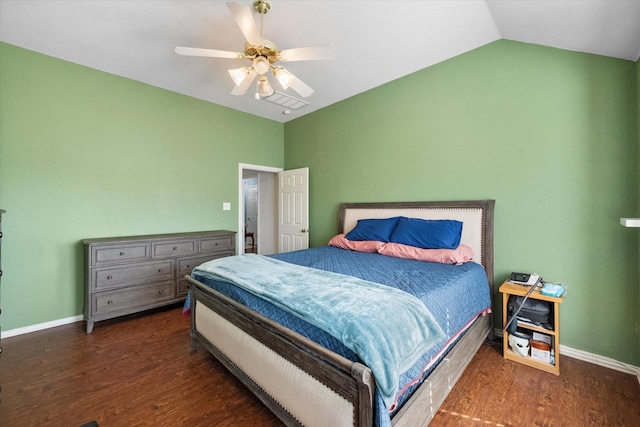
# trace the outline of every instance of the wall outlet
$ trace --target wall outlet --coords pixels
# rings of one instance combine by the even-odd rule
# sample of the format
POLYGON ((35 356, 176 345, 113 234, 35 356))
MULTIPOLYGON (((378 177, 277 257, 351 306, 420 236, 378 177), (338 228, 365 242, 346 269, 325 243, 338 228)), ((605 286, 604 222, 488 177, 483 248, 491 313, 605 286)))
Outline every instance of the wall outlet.
POLYGON ((229 202, 223 202, 223 211, 230 211, 231 209, 231 203, 229 202))

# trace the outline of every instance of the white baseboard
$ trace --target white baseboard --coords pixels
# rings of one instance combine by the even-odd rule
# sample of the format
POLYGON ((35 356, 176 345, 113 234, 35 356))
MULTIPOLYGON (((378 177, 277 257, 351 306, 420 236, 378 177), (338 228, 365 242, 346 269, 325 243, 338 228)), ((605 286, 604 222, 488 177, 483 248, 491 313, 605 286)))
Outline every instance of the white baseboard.
MULTIPOLYGON (((570 357, 600 366, 637 376, 639 383, 640 381, 640 367, 635 366, 618 361, 614 359, 565 346, 561 344, 560 347, 560 351, 562 355, 570 357)), ((503 331, 500 329, 494 329, 494 334, 499 337, 503 337, 503 331)))
POLYGON ((77 315, 70 317, 56 320, 14 329, 2 331, 1 337, 2 339, 38 331, 72 323, 84 320, 84 315, 77 315))
POLYGON ((560 349, 562 354, 574 358, 608 368, 637 376, 640 383, 640 367, 635 366, 618 361, 614 359, 565 346, 561 344, 560 349))

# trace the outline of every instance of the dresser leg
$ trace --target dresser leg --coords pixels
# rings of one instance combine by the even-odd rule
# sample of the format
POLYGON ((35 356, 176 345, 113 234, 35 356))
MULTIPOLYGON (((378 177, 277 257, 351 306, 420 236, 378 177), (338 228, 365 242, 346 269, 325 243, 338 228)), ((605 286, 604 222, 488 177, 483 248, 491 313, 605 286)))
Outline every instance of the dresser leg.
POLYGON ((86 333, 89 334, 92 332, 94 324, 94 321, 91 321, 87 320, 86 323, 86 333))

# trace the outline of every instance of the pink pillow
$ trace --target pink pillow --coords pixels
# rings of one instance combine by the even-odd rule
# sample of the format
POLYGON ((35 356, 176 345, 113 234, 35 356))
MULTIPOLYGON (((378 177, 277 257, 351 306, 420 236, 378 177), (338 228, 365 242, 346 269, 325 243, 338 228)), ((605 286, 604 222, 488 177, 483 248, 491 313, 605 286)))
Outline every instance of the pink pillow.
POLYGON ((472 260, 474 255, 472 249, 465 245, 460 245, 455 249, 424 249, 397 243, 385 243, 378 251, 380 254, 414 260, 460 265, 465 262, 472 260))
POLYGON ((374 253, 378 252, 380 248, 385 244, 379 241, 351 241, 345 238, 345 234, 338 234, 329 241, 328 245, 344 249, 361 252, 365 252, 374 253))

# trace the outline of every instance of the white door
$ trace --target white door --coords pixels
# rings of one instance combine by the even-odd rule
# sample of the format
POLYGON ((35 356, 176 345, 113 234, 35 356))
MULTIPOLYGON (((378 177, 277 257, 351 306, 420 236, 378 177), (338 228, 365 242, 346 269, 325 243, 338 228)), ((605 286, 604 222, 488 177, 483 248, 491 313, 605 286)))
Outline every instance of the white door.
POLYGON ((278 172, 279 221, 278 231, 279 249, 280 253, 309 248, 309 220, 308 207, 309 203, 308 192, 308 168, 297 169, 278 172))

